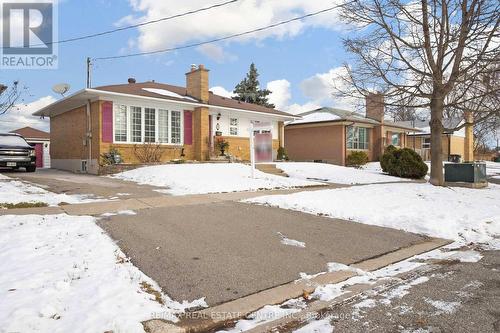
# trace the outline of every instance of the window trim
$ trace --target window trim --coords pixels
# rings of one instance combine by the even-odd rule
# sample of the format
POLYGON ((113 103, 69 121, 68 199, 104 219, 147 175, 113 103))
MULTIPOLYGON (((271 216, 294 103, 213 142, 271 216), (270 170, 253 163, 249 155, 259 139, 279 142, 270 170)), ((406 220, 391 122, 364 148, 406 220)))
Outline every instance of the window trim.
POLYGON ((176 107, 168 107, 157 105, 153 105, 145 103, 137 103, 132 101, 126 102, 113 101, 113 115, 112 120, 113 144, 120 144, 139 145, 151 143, 168 146, 184 146, 184 110, 176 107), (127 121, 126 132, 126 141, 116 141, 115 132, 116 127, 115 120, 115 106, 126 106, 126 117, 127 121), (145 110, 146 108, 155 110, 155 142, 145 142, 145 110), (132 122, 131 124, 132 114, 131 107, 141 107, 141 142, 132 142, 132 122), (159 109, 166 110, 168 113, 168 129, 167 142, 159 142, 159 109), (172 111, 176 111, 180 113, 180 143, 172 143, 171 137, 172 133, 172 111))

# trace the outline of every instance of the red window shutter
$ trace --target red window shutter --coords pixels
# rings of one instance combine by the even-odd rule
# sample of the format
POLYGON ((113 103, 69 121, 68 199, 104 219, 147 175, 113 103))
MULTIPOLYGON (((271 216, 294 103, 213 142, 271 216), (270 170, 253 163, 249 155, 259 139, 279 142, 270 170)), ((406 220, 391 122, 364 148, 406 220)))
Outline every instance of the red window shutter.
POLYGON ((102 110, 101 108, 102 116, 102 142, 109 142, 109 143, 113 142, 113 103, 111 102, 104 102, 102 105, 102 110))
POLYGON ((184 144, 187 145, 192 145, 192 112, 190 111, 184 111, 184 144))

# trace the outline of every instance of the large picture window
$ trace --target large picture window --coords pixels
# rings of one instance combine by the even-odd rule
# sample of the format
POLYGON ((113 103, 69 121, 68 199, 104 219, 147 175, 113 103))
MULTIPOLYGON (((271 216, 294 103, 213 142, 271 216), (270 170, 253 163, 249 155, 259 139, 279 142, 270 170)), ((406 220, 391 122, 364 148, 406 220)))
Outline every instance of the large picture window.
POLYGON ((121 143, 151 143, 174 144, 183 144, 183 112, 181 111, 150 107, 125 105, 114 103, 113 123, 114 129, 114 142, 121 143))
POLYGON ((353 126, 347 126, 347 149, 352 149, 369 150, 369 129, 361 127, 353 126))
POLYGON ((127 142, 127 106, 118 104, 114 104, 114 142, 127 142))

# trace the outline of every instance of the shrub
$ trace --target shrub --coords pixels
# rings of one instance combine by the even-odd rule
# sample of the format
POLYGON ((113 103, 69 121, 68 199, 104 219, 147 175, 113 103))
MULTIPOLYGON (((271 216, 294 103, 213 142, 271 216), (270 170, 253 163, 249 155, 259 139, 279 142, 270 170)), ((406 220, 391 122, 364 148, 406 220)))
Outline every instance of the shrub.
POLYGON ((386 149, 380 160, 380 164, 383 172, 388 172, 388 166, 392 161, 394 157, 393 154, 397 149, 395 146, 391 145, 389 145, 386 149))
POLYGON ((287 160, 289 159, 285 149, 284 147, 279 147, 277 153, 277 160, 287 160))
POLYGON ((350 166, 358 167, 364 165, 368 162, 369 159, 367 154, 363 151, 353 151, 348 155, 347 160, 347 165, 350 166))
POLYGON ((141 163, 156 163, 160 162, 163 152, 160 143, 146 142, 148 143, 134 145, 134 154, 141 163))
POLYGON ((381 159, 381 164, 383 171, 389 173, 390 175, 405 178, 418 179, 422 178, 427 174, 428 168, 420 156, 413 150, 408 148, 398 149, 392 146, 389 146, 381 159))

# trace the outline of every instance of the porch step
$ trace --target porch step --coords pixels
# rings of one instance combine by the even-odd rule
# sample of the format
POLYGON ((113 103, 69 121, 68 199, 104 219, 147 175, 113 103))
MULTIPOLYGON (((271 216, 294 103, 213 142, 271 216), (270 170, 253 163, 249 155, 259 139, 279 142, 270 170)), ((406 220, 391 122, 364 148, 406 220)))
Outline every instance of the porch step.
POLYGON ((256 164, 256 169, 262 172, 279 176, 288 177, 289 177, 284 171, 278 168, 277 168, 275 164, 256 164))

